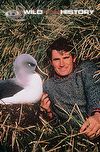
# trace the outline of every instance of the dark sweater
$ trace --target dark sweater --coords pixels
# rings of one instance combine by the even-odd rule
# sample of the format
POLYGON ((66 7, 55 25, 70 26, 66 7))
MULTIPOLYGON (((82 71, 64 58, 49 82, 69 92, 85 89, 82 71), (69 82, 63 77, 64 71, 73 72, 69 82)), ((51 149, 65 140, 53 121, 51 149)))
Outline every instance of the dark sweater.
POLYGON ((56 106, 57 105, 61 105, 63 109, 69 113, 72 111, 73 107, 75 104, 76 103, 80 109, 80 112, 81 110, 82 114, 89 115, 93 112, 94 109, 99 108, 100 108, 100 82, 95 78, 93 78, 93 77, 95 73, 98 69, 96 65, 93 62, 89 61, 85 61, 79 65, 75 68, 74 72, 72 73, 68 76, 64 78, 59 78, 56 76, 53 77, 44 82, 44 92, 48 93, 49 97, 50 98, 53 111, 62 118, 66 118, 67 115, 56 106))

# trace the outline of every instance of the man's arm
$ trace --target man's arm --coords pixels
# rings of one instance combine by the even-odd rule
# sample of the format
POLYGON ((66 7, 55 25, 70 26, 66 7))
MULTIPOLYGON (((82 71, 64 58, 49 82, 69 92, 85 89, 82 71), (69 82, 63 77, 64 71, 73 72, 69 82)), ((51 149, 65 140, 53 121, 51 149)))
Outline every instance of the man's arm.
POLYGON ((85 97, 86 97, 87 114, 90 115, 99 108, 100 108, 100 82, 95 76, 94 78, 95 73, 98 69, 98 68, 94 62, 91 62, 87 61, 83 63, 81 67, 82 67, 82 76, 84 88, 85 97))
POLYGON ((100 135, 100 82, 95 79, 94 80, 94 75, 95 73, 98 69, 96 65, 94 64, 96 63, 90 62, 85 62, 85 64, 83 66, 83 73, 82 71, 83 76, 84 88, 86 89, 84 89, 86 97, 87 105, 87 111, 89 116, 83 124, 80 130, 80 132, 82 132, 88 136, 88 137, 93 138, 91 137, 96 137, 100 135))

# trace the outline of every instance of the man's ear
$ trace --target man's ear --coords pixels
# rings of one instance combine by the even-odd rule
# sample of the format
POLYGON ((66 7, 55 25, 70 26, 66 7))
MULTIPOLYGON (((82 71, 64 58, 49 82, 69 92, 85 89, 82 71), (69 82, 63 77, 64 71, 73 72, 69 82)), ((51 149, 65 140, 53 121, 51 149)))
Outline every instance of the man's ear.
POLYGON ((49 61, 49 62, 52 66, 52 61, 50 60, 49 61))
POLYGON ((76 56, 73 57, 73 62, 76 62, 76 56))

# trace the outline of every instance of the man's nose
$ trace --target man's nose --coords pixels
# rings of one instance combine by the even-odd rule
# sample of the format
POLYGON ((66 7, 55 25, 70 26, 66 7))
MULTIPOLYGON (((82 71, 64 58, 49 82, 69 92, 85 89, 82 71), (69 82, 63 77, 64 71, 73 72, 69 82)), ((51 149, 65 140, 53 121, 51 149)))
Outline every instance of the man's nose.
POLYGON ((60 66, 63 67, 64 65, 64 60, 62 58, 60 61, 60 66))

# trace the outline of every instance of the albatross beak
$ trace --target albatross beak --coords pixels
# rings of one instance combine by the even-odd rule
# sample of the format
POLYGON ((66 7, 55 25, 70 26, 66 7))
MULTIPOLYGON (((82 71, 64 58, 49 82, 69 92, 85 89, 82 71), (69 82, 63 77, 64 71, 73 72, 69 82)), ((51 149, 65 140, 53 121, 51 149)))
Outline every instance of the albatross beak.
POLYGON ((42 71, 39 67, 40 66, 36 66, 36 67, 35 71, 41 75, 44 76, 48 77, 48 74, 42 71))

